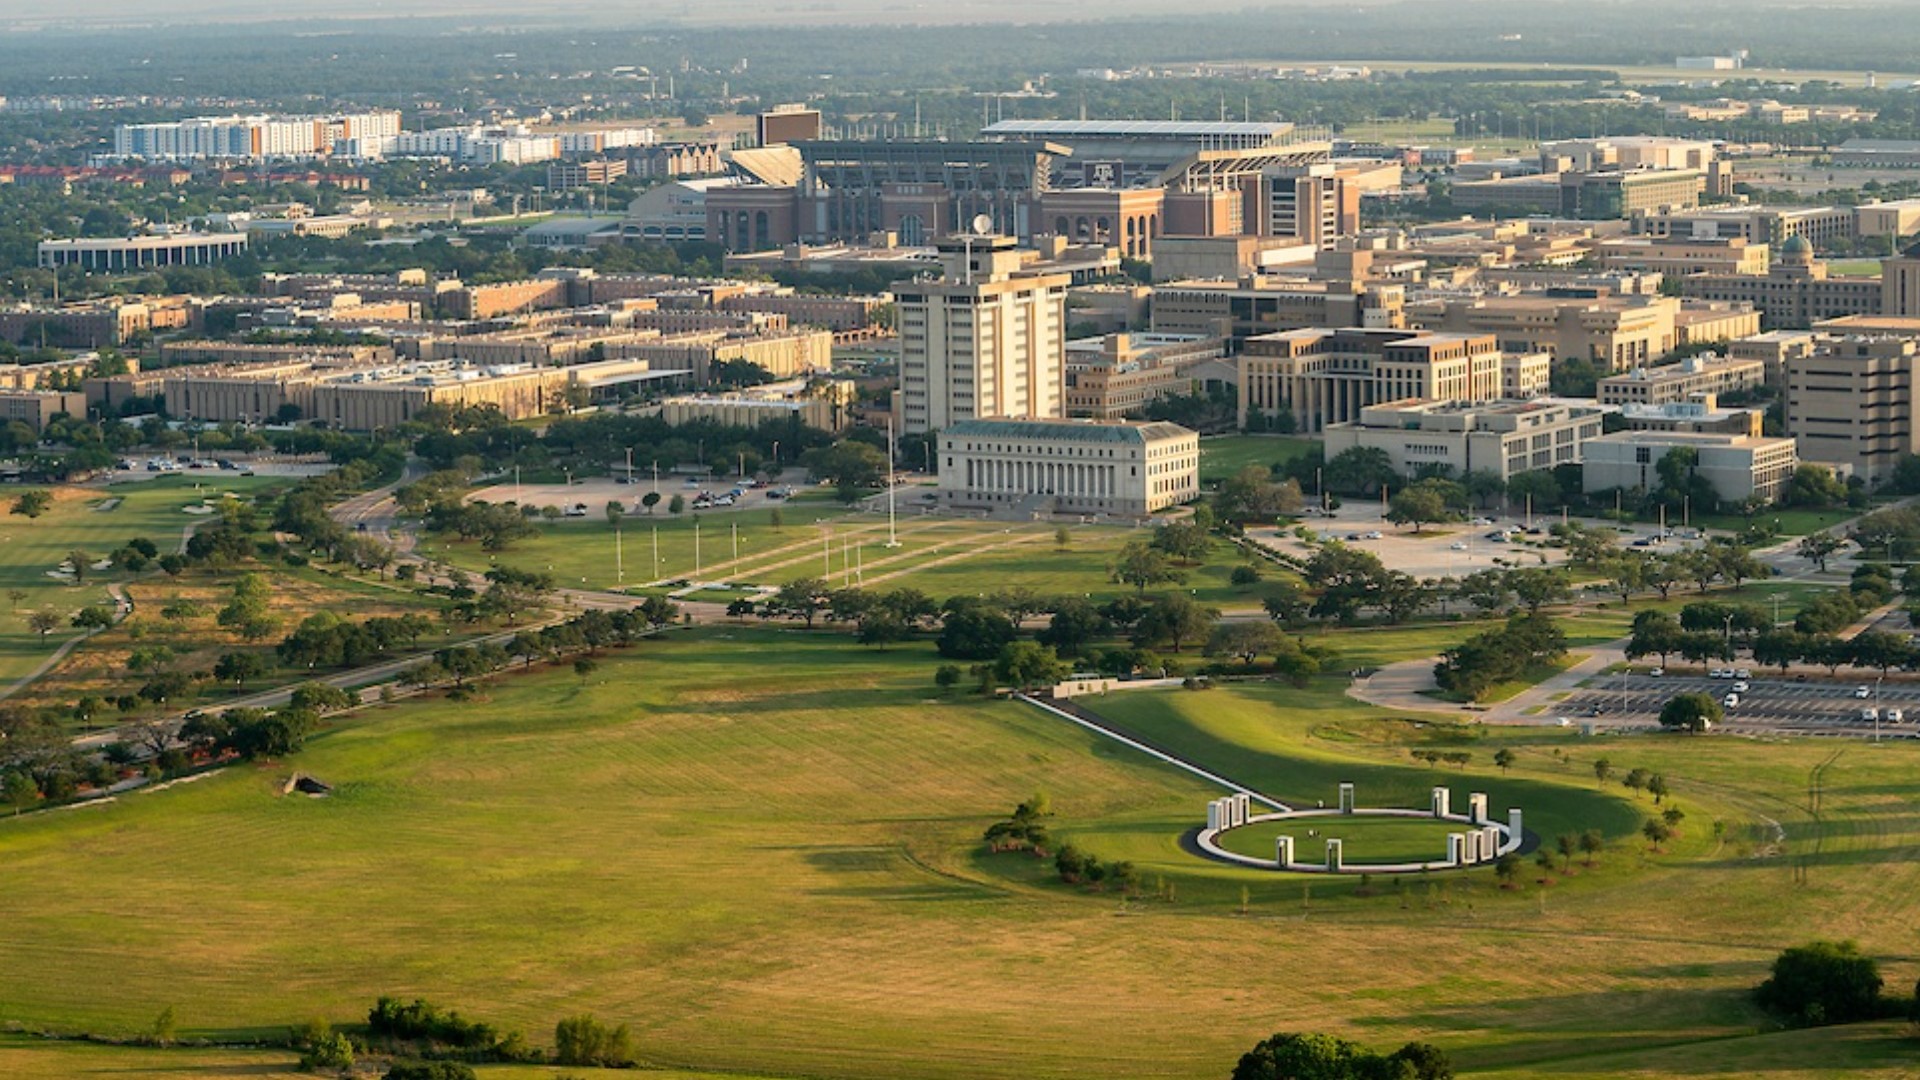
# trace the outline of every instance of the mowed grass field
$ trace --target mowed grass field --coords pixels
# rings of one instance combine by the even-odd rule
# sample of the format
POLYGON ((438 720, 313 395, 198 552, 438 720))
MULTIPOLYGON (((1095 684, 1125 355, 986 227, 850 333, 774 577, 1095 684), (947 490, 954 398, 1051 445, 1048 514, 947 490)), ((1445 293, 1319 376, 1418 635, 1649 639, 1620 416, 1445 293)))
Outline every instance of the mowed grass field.
POLYGON ((1248 465, 1255 464, 1269 467, 1307 455, 1320 444, 1320 440, 1292 436, 1256 435, 1227 435, 1207 437, 1200 440, 1200 477, 1203 485, 1213 485, 1233 475, 1248 465))
MULTIPOLYGON (((1818 935, 1859 938, 1897 988, 1920 974, 1909 933, 1920 898, 1920 819, 1912 811, 1920 747, 1668 737, 1584 740, 1562 729, 1439 727, 1347 702, 1335 677, 1301 691, 1265 685, 1107 695, 1089 706, 1265 791, 1330 801, 1339 780, 1356 781, 1363 800, 1422 806, 1435 783, 1521 805, 1538 832, 1600 827, 1611 839, 1597 863, 1499 888, 1490 871, 1439 874, 1355 896, 1355 884, 1201 863, 1178 848, 1215 788, 1021 704, 933 693, 928 646, 862 651, 838 635, 709 627, 611 655, 585 680, 566 670, 508 677, 479 702, 405 704, 344 719, 291 764, 260 764, 94 808, 0 821, 0 970, 14 972, 0 1019, 54 1029, 133 1034, 174 1004, 185 1036, 267 1036, 315 1014, 350 1023, 381 993, 420 995, 548 1041, 554 1020, 584 1010, 631 1025, 649 1065, 783 1077, 1221 1077, 1251 1042, 1276 1030, 1328 1030, 1386 1047, 1416 1037, 1444 1044, 1469 1075, 1911 1076, 1912 1049, 1894 1026, 1773 1035, 1745 997, 1779 948, 1818 935), (1132 901, 1061 886, 1038 859, 982 852, 980 830, 1037 789, 1050 793, 1056 834, 1103 858, 1136 861, 1149 895, 1132 901), (1666 774, 1686 815, 1681 837, 1656 854, 1634 832, 1654 805, 1592 774, 1598 757, 1666 774), (329 800, 281 796, 293 766, 336 785, 329 800), (1420 764, 1409 751, 1431 746, 1472 752, 1465 769, 1420 764), (1813 768, 1825 767, 1817 813, 1804 800, 1813 768), (1501 746, 1519 755, 1510 774, 1490 766, 1501 746)), ((9 1040, 19 1076, 71 1075, 9 1040)))
MULTIPOLYGON (((515 542, 507 552, 487 553, 476 543, 440 537, 424 537, 416 553, 482 573, 494 564, 554 574, 561 585, 588 588, 638 587, 653 581, 697 581, 773 586, 804 577, 821 577, 834 587, 858 585, 871 589, 915 587, 938 599, 1024 586, 1044 595, 1083 594, 1099 599, 1133 591, 1131 586, 1112 581, 1109 568, 1127 541, 1152 537, 1150 530, 1123 526, 1068 526, 1068 545, 1060 547, 1053 524, 993 522, 901 514, 895 532, 899 546, 889 549, 886 516, 821 508, 786 507, 779 528, 760 510, 676 516, 664 514, 630 516, 617 530, 602 518, 575 519, 543 525, 541 537, 515 542)), ((1230 545, 1217 541, 1205 563, 1187 569, 1184 587, 1209 604, 1246 607, 1259 605, 1258 586, 1233 586, 1229 575, 1246 560, 1230 545)))
MULTIPOLYGON (((53 487, 54 507, 37 519, 8 515, 0 518, 0 592, 19 589, 27 598, 0 609, 0 686, 24 676, 47 657, 58 643, 73 635, 64 619, 84 606, 111 602, 104 586, 128 576, 117 571, 89 572, 84 586, 47 576, 76 548, 100 560, 135 537, 150 538, 163 553, 179 550, 185 530, 208 517, 185 514, 182 508, 218 500, 226 493, 247 497, 289 482, 281 478, 188 474, 101 487, 53 487), (27 626, 28 616, 43 608, 62 615, 62 627, 43 640, 27 626)), ((22 488, 0 491, 0 497, 9 506, 22 488)))

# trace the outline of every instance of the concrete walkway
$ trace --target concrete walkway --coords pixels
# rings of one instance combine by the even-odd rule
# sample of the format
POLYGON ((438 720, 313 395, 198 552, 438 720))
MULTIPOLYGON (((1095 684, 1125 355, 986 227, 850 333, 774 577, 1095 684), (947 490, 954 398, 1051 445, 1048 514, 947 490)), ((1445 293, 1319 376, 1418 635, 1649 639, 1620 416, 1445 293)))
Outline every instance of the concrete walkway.
POLYGON ((1579 659, 1564 670, 1504 701, 1484 707, 1453 705, 1426 695, 1437 687, 1433 672, 1439 656, 1392 663, 1348 687, 1348 696, 1384 708, 1406 712, 1423 712, 1456 718, 1469 717, 1493 723, 1539 723, 1552 721, 1550 708, 1536 714, 1529 711, 1539 706, 1550 706, 1559 695, 1569 693, 1610 666, 1626 662, 1624 650, 1627 638, 1571 652, 1579 659))

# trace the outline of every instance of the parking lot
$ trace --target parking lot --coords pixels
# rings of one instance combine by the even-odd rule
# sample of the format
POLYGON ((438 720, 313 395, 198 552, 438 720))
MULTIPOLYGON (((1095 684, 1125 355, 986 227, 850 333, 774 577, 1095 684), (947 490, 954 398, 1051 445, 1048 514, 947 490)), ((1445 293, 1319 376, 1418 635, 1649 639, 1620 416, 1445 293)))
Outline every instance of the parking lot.
MULTIPOLYGON (((1876 724, 1862 712, 1874 708, 1880 718, 1879 737, 1920 738, 1920 683, 1886 681, 1876 687, 1873 679, 1781 678, 1756 669, 1739 695, 1739 704, 1725 708, 1728 731, 1873 736, 1876 724), (1888 711, 1897 711, 1902 719, 1892 720, 1888 711), (1868 696, 1857 696, 1863 686, 1868 696)), ((1635 674, 1598 679, 1553 706, 1552 718, 1603 728, 1633 728, 1655 723, 1665 702, 1680 693, 1701 692, 1722 702, 1739 680, 1635 674)))

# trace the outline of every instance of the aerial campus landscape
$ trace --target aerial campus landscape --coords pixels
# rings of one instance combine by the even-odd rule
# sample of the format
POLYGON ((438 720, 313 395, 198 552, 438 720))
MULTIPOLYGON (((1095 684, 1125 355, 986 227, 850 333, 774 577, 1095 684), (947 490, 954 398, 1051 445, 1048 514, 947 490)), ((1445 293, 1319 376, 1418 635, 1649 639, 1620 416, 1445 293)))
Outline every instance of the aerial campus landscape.
POLYGON ((323 1076, 395 1080, 852 1080, 1916 1077, 1920 1067, 1920 495, 1920 15, 1908 7, 1394 2, 1380 7, 801 3, 610 8, 336 4, 272 13, 219 1, 48 9, 0 1, 0 1080, 323 1076))

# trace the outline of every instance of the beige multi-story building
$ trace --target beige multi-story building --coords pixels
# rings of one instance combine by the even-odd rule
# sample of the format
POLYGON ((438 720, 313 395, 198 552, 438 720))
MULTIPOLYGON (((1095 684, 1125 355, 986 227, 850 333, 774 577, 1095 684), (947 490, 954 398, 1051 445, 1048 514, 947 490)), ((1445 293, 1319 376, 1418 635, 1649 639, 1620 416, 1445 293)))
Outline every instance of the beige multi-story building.
POLYGON ((20 422, 38 432, 43 430, 50 421, 60 414, 83 419, 86 414, 86 399, 83 393, 62 391, 0 390, 0 424, 20 422))
POLYGON ((1502 351, 1517 353, 1547 352, 1557 360, 1584 359, 1607 371, 1621 371, 1655 362, 1671 353, 1677 345, 1676 317, 1682 307, 1677 299, 1660 296, 1639 296, 1526 294, 1428 302, 1408 308, 1411 323, 1436 331, 1493 335, 1502 351))
POLYGON ((1598 380, 1597 399, 1604 405, 1663 405, 1691 400, 1702 394, 1720 395, 1757 389, 1765 384, 1767 365, 1762 359, 1742 359, 1706 355, 1684 359, 1674 364, 1634 370, 1598 380))
POLYGON ((1066 328, 1066 294, 1072 278, 1065 274, 1023 272, 1011 237, 983 237, 940 244, 944 275, 934 282, 902 282, 894 287, 900 322, 901 429, 909 434, 943 430, 960 421, 992 416, 1057 417, 1063 416, 1066 328))
POLYGON ((1637 231, 1657 239, 1682 239, 1696 242, 1717 239, 1741 239, 1753 244, 1768 244, 1777 251, 1785 242, 1798 235, 1818 247, 1853 236, 1857 219, 1853 207, 1820 207, 1802 208, 1742 206, 1701 208, 1663 213, 1649 213, 1636 223, 1637 231))
POLYGON ((169 414, 209 423, 268 423, 282 418, 305 419, 314 417, 314 389, 326 379, 341 374, 308 360, 294 360, 289 362, 232 369, 171 369, 162 373, 161 390, 169 414))
POLYGON ((623 357, 647 361, 656 369, 679 369, 688 372, 695 383, 710 383, 714 367, 736 360, 754 364, 779 379, 831 370, 834 334, 824 330, 804 330, 742 336, 716 330, 674 335, 621 347, 623 357))
POLYGON ((51 307, 24 305, 0 310, 0 340, 31 346, 45 345, 56 348, 93 349, 120 345, 143 333, 186 328, 198 317, 199 303, 188 297, 144 298, 111 297, 88 302, 51 307))
POLYGON ((1882 301, 1880 311, 1883 315, 1920 317, 1920 245, 1913 245, 1904 250, 1897 256, 1883 260, 1881 266, 1882 301))
POLYGON ((1786 362, 1793 357, 1811 355, 1816 342, 1816 333, 1805 330, 1777 330, 1768 331, 1727 342, 1724 348, 1725 354, 1729 359, 1740 360, 1757 359, 1765 364, 1765 383, 1777 386, 1784 383, 1786 362))
POLYGON ((1196 432, 1165 422, 1081 421, 997 418, 960 420, 940 430, 938 438, 938 494, 941 505, 956 508, 981 508, 1013 514, 1052 512, 1141 517, 1199 496, 1199 446, 1196 432))
POLYGON ((1190 336, 1123 333, 1069 342, 1066 353, 1065 407, 1067 416, 1106 419, 1118 419, 1159 398, 1196 393, 1207 379, 1204 369, 1224 355, 1225 343, 1219 338, 1190 336))
POLYGON ((1660 486, 1659 463, 1674 450, 1691 449, 1698 457, 1691 473, 1707 482, 1723 505, 1737 504, 1754 497, 1774 503, 1786 492, 1798 462, 1794 439, 1737 434, 1697 433, 1640 430, 1617 432, 1586 441, 1583 449, 1582 482, 1586 494, 1614 491, 1650 491, 1660 486))
POLYGON ((1503 353, 1501 360, 1501 398, 1508 400, 1527 400, 1550 393, 1552 357, 1545 353, 1503 353))
POLYGON ((1290 240, 1318 249, 1330 250, 1341 237, 1354 235, 1359 229, 1360 186, 1353 170, 1345 170, 1329 161, 1269 169, 1261 178, 1265 219, 1259 235, 1290 240))
POLYGON ((163 395, 169 413, 207 422, 270 422, 277 419, 315 420, 346 430, 371 430, 398 427, 432 404, 455 408, 492 406, 512 420, 543 415, 568 402, 576 392, 590 400, 608 398, 633 385, 670 379, 679 373, 651 371, 645 362, 622 359, 553 369, 518 366, 484 367, 452 361, 419 362, 377 367, 314 359, 248 366, 212 365, 154 373, 159 385, 113 383, 103 403, 112 406, 114 391, 163 395))
POLYGON ((1915 381, 1920 362, 1913 339, 1884 337, 1850 337, 1820 341, 1812 354, 1786 360, 1786 429, 1807 461, 1846 467, 1871 485, 1887 479, 1901 456, 1920 452, 1920 425, 1915 422, 1915 381))
POLYGON ((1600 241, 1597 251, 1601 264, 1608 269, 1655 273, 1676 277, 1703 273, 1745 275, 1764 275, 1770 266, 1770 248, 1765 242, 1751 242, 1742 238, 1696 240, 1674 237, 1665 239, 1627 238, 1600 241))
POLYGON ((842 334, 868 330, 888 300, 881 296, 836 296, 786 292, 750 291, 720 299, 715 306, 720 310, 730 312, 779 314, 785 318, 789 326, 822 328, 842 334))
POLYGON ((1760 312, 1749 302, 1723 300, 1683 299, 1675 318, 1675 348, 1722 343, 1760 333, 1762 317, 1760 312))
POLYGON ((1765 413, 1761 410, 1720 407, 1714 395, 1703 393, 1690 400, 1656 405, 1626 404, 1619 406, 1618 419, 1624 430, 1639 431, 1746 435, 1756 437, 1763 434, 1765 413))
POLYGON ((1238 358, 1239 418, 1243 428, 1255 414, 1291 413, 1298 431, 1313 433, 1357 419, 1364 408, 1383 402, 1415 398, 1454 402, 1484 402, 1500 399, 1505 375, 1501 350, 1493 335, 1434 333, 1406 330, 1353 329, 1287 331, 1250 338, 1238 358))
POLYGON ((1371 284, 1345 280, 1336 281, 1262 278, 1257 276, 1238 283, 1211 281, 1173 282, 1156 287, 1152 312, 1153 329, 1157 332, 1228 337, 1238 344, 1254 336, 1285 330, 1328 327, 1396 328, 1405 326, 1403 285, 1371 284))
POLYGON ((1357 421, 1332 425, 1325 432, 1325 451, 1329 459, 1357 446, 1384 450, 1394 469, 1406 477, 1444 466, 1454 477, 1482 471, 1496 473, 1504 480, 1520 473, 1579 463, 1586 443, 1602 434, 1602 409, 1563 402, 1502 402, 1474 405, 1416 399, 1383 403, 1363 409, 1357 421))
POLYGON ((768 424, 796 424, 836 433, 847 428, 856 394, 855 384, 850 381, 827 381, 815 383, 798 381, 757 387, 750 390, 723 394, 684 395, 667 398, 661 405, 660 417, 673 426, 706 420, 728 426, 755 428, 768 424))
POLYGON ((1685 296, 1709 300, 1744 303, 1758 308, 1766 328, 1804 328, 1823 320, 1858 314, 1880 314, 1883 310, 1883 283, 1878 277, 1830 278, 1827 263, 1814 260, 1812 244, 1803 236, 1795 235, 1779 245, 1778 259, 1764 276, 1703 274, 1679 279, 1680 290, 1685 296))
MULTIPOLYGON (((89 353, 70 358, 34 364, 0 366, 0 388, 25 391, 77 387, 84 389, 83 382, 101 358, 96 354, 89 353)), ((137 358, 123 356, 122 360, 131 374, 139 372, 140 364, 137 358)))

